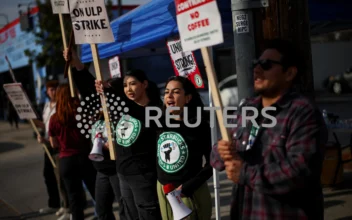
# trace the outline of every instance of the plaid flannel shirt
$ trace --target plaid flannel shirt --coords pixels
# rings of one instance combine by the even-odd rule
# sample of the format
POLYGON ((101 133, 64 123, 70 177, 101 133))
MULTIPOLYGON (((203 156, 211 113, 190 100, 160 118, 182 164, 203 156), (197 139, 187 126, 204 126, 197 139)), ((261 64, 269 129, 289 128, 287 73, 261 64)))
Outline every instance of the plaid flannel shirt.
MULTIPOLYGON (((248 99, 237 111, 235 120, 237 125, 230 133, 234 147, 244 162, 241 170, 239 183, 235 185, 231 211, 231 219, 271 220, 276 219, 323 219, 323 198, 320 178, 324 152, 324 148, 328 135, 326 126, 319 110, 307 99, 290 90, 273 105, 277 110, 268 113, 276 118, 277 124, 272 128, 265 128, 261 126, 252 146, 249 150, 246 150, 252 124, 249 119, 246 124, 242 124, 244 106, 251 106, 259 109, 261 105, 261 98, 248 99)), ((226 168, 218 153, 216 144, 211 151, 211 165, 220 172, 226 168)), ((262 123, 271 124, 270 119, 264 118, 262 123)), ((247 111, 246 116, 254 115, 252 111, 247 111)))

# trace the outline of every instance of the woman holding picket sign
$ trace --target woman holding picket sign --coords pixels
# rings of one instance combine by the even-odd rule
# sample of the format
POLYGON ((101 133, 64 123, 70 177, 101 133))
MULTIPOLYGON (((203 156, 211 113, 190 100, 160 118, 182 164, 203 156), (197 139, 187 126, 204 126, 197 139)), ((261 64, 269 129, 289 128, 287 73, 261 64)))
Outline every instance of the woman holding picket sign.
MULTIPOLYGON (((120 183, 121 194, 120 207, 120 217, 124 216, 129 219, 161 220, 160 212, 156 187, 157 178, 156 163, 156 142, 157 132, 155 127, 145 127, 145 107, 150 106, 161 108, 162 104, 160 98, 159 91, 155 84, 148 80, 144 72, 139 70, 130 71, 125 75, 123 79, 115 79, 103 83, 98 81, 95 83, 94 78, 83 65, 75 54, 73 54, 71 63, 76 67, 82 67, 73 71, 73 77, 76 84, 79 89, 85 89, 84 87, 95 85, 97 91, 100 93, 104 92, 114 94, 119 103, 124 102, 124 107, 128 107, 128 114, 119 118, 116 128, 115 137, 117 143, 116 152, 116 167, 120 183)), ((67 61, 67 55, 65 51, 64 56, 67 61)))
POLYGON ((200 96, 192 82, 187 78, 179 76, 175 76, 170 78, 166 84, 164 98, 164 115, 170 113, 174 118, 170 119, 170 123, 174 126, 163 126, 158 137, 157 149, 158 161, 158 179, 157 188, 160 206, 163 220, 181 219, 190 213, 183 209, 183 212, 176 211, 175 204, 171 205, 168 193, 177 190, 176 195, 181 195, 183 202, 192 212, 188 219, 206 220, 211 219, 212 211, 212 205, 210 192, 208 188, 207 181, 212 175, 212 168, 210 164, 211 141, 210 126, 205 118, 204 106, 201 100, 200 96), (169 107, 179 107, 175 110, 172 109, 168 110, 169 107), (205 158, 205 164, 203 167, 203 155, 205 158), (174 215, 172 214, 177 214, 177 219, 174 215))
POLYGON ((95 186, 96 172, 91 162, 88 158, 90 147, 90 142, 81 133, 75 122, 79 100, 78 98, 71 98, 70 93, 70 88, 68 84, 59 85, 56 95, 57 106, 56 107, 56 113, 50 118, 48 135, 52 147, 59 149, 60 165, 60 178, 61 176, 68 194, 70 210, 72 215, 72 220, 84 220, 84 198, 82 195, 83 188, 82 183, 83 180, 94 200, 95 190, 95 186))
MULTIPOLYGON (((98 220, 115 220, 113 209, 113 204, 116 198, 121 208, 122 204, 120 203, 121 197, 121 193, 119 181, 117 174, 115 161, 111 160, 108 149, 104 148, 102 151, 104 158, 102 161, 93 161, 93 164, 97 172, 96 183, 95 198, 95 206, 96 212, 98 216, 98 220)), ((71 50, 71 65, 74 67, 72 73, 73 79, 81 96, 83 100, 92 94, 96 93, 94 78, 92 76, 90 84, 88 81, 91 75, 87 76, 76 71, 79 70, 84 69, 84 65, 79 60, 75 51, 71 50)), ((92 131, 95 131, 94 127, 100 124, 104 124, 104 115, 100 113, 98 119, 92 127, 92 131)), ((126 216, 122 213, 120 208, 119 218, 122 220, 127 220, 126 216)), ((64 50, 63 55, 66 61, 68 60, 67 51, 69 50, 64 50)), ((92 132, 92 142, 94 143, 96 133, 92 132)))

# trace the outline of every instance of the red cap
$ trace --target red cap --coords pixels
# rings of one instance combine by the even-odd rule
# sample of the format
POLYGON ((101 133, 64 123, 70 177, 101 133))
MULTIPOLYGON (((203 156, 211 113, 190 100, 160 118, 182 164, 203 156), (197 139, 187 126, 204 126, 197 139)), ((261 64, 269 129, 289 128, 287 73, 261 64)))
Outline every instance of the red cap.
POLYGON ((165 184, 167 185, 163 185, 163 189, 165 194, 167 194, 175 190, 175 186, 172 184, 165 184))

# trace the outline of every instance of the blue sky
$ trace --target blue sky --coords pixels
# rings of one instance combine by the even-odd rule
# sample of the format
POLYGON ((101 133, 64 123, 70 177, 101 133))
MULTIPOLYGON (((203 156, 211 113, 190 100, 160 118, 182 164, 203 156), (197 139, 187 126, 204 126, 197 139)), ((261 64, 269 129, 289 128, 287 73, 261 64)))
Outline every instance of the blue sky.
MULTIPOLYGON (((20 3, 27 4, 35 1, 23 0, 0 0, 0 14, 6 14, 8 17, 10 23, 12 21, 19 17, 19 15, 17 5, 20 3)), ((122 0, 122 4, 125 5, 131 5, 142 4, 149 1, 150 0, 122 0)), ((0 27, 2 27, 6 22, 6 18, 5 20, 4 16, 0 16, 0 27)), ((117 4, 117 0, 113 0, 113 4, 117 4)), ((26 7, 22 7, 22 11, 24 8, 26 7)))

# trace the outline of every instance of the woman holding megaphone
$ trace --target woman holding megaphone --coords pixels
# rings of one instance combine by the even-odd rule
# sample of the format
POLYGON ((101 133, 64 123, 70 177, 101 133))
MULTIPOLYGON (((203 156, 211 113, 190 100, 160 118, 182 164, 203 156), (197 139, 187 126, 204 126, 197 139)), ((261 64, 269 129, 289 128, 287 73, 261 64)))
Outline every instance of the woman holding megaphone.
POLYGON ((212 169, 210 165, 211 140, 210 127, 208 122, 204 119, 203 105, 200 96, 195 87, 189 79, 179 76, 175 76, 170 78, 166 84, 164 96, 164 118, 171 113, 170 126, 165 123, 158 137, 157 147, 158 163, 157 167, 158 173, 158 179, 157 188, 161 212, 163 220, 177 220, 186 218, 193 220, 206 220, 211 219, 212 211, 212 205, 210 192, 206 181, 212 176, 212 169), (203 155, 206 162, 203 167, 203 155), (172 110, 170 107, 176 107, 172 110), (178 197, 181 197, 181 203, 178 197))
MULTIPOLYGON (((77 68, 72 74, 75 82, 81 91, 89 90, 89 87, 94 86, 94 92, 114 94, 114 102, 123 104, 123 109, 128 107, 128 113, 113 119, 115 129, 116 157, 115 165, 120 184, 121 194, 120 206, 119 207, 120 219, 132 219, 161 220, 160 212, 156 187, 157 176, 156 165, 156 143, 157 131, 155 127, 149 127, 145 126, 145 108, 149 106, 156 107, 160 109, 162 105, 158 88, 153 82, 149 81, 145 73, 140 70, 133 70, 126 73, 123 78, 118 78, 104 82, 100 81, 96 81, 92 75, 83 65, 80 61, 77 56, 72 56, 72 61, 77 68)), ((68 54, 63 54, 66 58, 68 54)))

